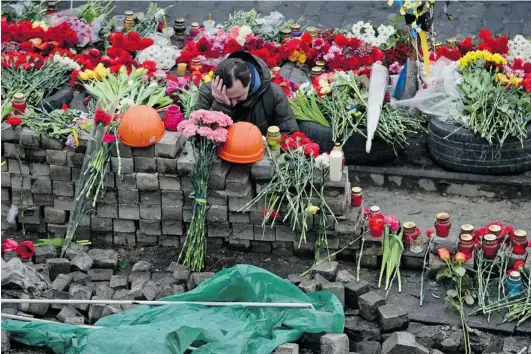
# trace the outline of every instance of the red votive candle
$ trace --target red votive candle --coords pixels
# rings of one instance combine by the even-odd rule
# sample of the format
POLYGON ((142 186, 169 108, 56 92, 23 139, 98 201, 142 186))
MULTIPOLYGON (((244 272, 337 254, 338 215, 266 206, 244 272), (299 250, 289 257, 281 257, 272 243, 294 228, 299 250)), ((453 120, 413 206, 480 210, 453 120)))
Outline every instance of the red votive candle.
POLYGON ((383 215, 381 214, 371 214, 368 219, 368 221, 370 233, 372 237, 382 237, 384 232, 384 228, 385 220, 383 215))
POLYGON ((437 216, 436 223, 435 221, 434 226, 436 231, 436 235, 439 237, 444 237, 442 238, 448 237, 451 226, 449 214, 447 213, 438 213, 437 216))

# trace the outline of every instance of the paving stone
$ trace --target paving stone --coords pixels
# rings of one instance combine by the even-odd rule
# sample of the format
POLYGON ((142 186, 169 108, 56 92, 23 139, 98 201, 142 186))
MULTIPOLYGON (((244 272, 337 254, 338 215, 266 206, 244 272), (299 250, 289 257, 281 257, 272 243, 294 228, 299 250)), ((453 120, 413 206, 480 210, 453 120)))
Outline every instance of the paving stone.
POLYGON ((329 282, 325 283, 321 283, 321 289, 324 291, 328 291, 335 295, 340 301, 344 308, 345 306, 345 288, 343 283, 339 282, 329 282))
MULTIPOLYGON (((92 298, 92 294, 93 290, 91 287, 85 286, 78 284, 72 284, 70 287, 69 291, 69 295, 70 295, 72 299, 79 300, 89 300, 92 298)), ((73 307, 80 310, 85 311, 89 308, 89 304, 74 304, 73 307)))
POLYGON ((116 204, 110 204, 98 203, 97 206, 97 215, 98 217, 117 218, 119 217, 118 210, 118 205, 116 204))
POLYGON ((151 279, 151 275, 149 271, 145 271, 147 272, 134 272, 130 273, 128 279, 129 283, 131 283, 131 286, 136 285, 143 284, 143 283, 148 281, 151 279))
POLYGON ((163 137, 155 146, 155 156, 159 157, 175 159, 180 151, 183 147, 186 141, 185 137, 183 136, 181 132, 173 132, 167 131, 163 137))
POLYGON ((113 250, 97 249, 91 249, 87 254, 93 259, 95 268, 115 269, 117 265, 118 261, 118 256, 117 252, 113 250))
POLYGON ((58 291, 64 291, 68 289, 73 280, 71 275, 70 273, 68 274, 59 274, 52 283, 51 288, 58 291))
POLYGON ((314 292, 318 290, 319 285, 318 281, 317 281, 313 279, 308 279, 301 281, 298 285, 299 289, 300 289, 305 293, 309 293, 314 292))
POLYGON ((72 283, 86 286, 90 284, 90 277, 86 274, 80 271, 76 271, 68 274, 72 276, 72 283))
POLYGON ((160 222, 162 218, 162 212, 161 205, 140 205, 140 219, 148 220, 152 221, 156 221, 160 222))
POLYGON ((23 216, 22 214, 22 210, 19 210, 19 214, 18 219, 20 223, 28 224, 37 225, 41 223, 41 208, 39 207, 28 207, 23 210, 23 216))
POLYGON ((159 189, 159 184, 158 173, 143 173, 140 172, 136 173, 136 187, 140 190, 149 190, 154 191, 159 189))
POLYGON ((101 314, 101 318, 111 315, 116 314, 122 312, 122 310, 119 305, 105 305, 105 306, 101 314))
POLYGON ((156 167, 157 167, 156 160, 155 158, 151 157, 139 157, 135 156, 134 159, 134 171, 138 173, 144 173, 151 174, 157 172, 156 167))
POLYGON ((54 181, 71 181, 71 168, 66 166, 52 165, 50 165, 50 179, 54 181))
POLYGON ((157 167, 157 171, 162 174, 168 174, 177 175, 178 171, 177 164, 177 160, 175 159, 157 157, 156 159, 157 167))
POLYGON ((102 217, 92 214, 91 216, 90 214, 91 223, 90 225, 92 230, 95 231, 100 232, 104 232, 113 231, 113 220, 112 218, 102 217))
POLYGON ((70 273, 70 262, 68 259, 64 258, 48 258, 50 259, 46 259, 46 263, 48 270, 49 277, 51 281, 54 281, 56 277, 60 274, 66 274, 70 273))
POLYGON ((355 277, 346 270, 341 270, 337 273, 335 281, 343 283, 348 283, 352 281, 355 281, 355 277))
POLYGON ((139 193, 138 189, 135 189, 130 188, 126 189, 118 189, 118 203, 121 204, 125 204, 138 205, 139 203, 140 198, 139 197, 139 193))
POLYGON ((111 157, 111 166, 112 172, 117 173, 119 172, 119 168, 122 174, 129 174, 134 173, 134 159, 132 158, 115 157, 111 157))
POLYGON ((161 190, 176 191, 180 191, 181 189, 181 183, 178 176, 176 175, 164 175, 159 173, 159 185, 161 190))
POLYGON ((344 332, 348 335, 350 341, 352 342, 371 341, 380 342, 382 339, 381 331, 379 326, 377 323, 364 320, 364 319, 358 316, 345 316, 345 328, 344 332))
POLYGON ((183 192, 181 191, 175 191, 161 190, 162 202, 163 207, 170 206, 178 206, 182 207, 183 205, 183 192))
POLYGON ((43 206, 49 206, 53 207, 54 203, 54 196, 51 194, 33 194, 33 201, 34 205, 43 206))
POLYGON ((173 271, 173 277, 177 280, 177 284, 187 285, 190 281, 191 271, 183 266, 178 264, 176 264, 173 271))
POLYGON ((122 275, 112 275, 111 279, 110 280, 110 285, 109 285, 113 290, 126 289, 128 281, 127 282, 127 277, 122 275))
POLYGON ((77 270, 85 272, 92 268, 94 262, 90 256, 86 253, 81 253, 72 259, 71 264, 72 270, 77 270))
POLYGON ((118 206, 118 215, 120 219, 129 220, 139 220, 140 218, 140 205, 120 204, 118 206))
POLYGON ((166 284, 162 286, 161 287, 160 291, 158 294, 156 299, 158 300, 166 297, 184 293, 186 288, 182 285, 170 284, 166 284))
POLYGON ((129 158, 133 157, 132 148, 123 144, 122 145, 121 143, 113 145, 111 152, 111 157, 116 157, 120 156, 122 158, 129 158))
POLYGON ((364 280, 360 280, 360 282, 352 281, 345 285, 345 290, 346 304, 349 308, 356 309, 359 307, 359 297, 369 292, 370 290, 369 284, 364 280))
POLYGON ((378 307, 385 305, 385 299, 375 292, 371 291, 362 295, 358 298, 358 302, 360 311, 360 316, 366 320, 371 321, 375 321, 378 317, 377 311, 378 307))
POLYGON ((118 289, 120 290, 116 290, 112 298, 114 300, 132 300, 135 298, 130 295, 130 291, 126 289, 118 289))
POLYGON ((58 321, 64 322, 68 318, 79 317, 84 318, 84 317, 78 310, 71 306, 67 305, 65 305, 56 317, 60 320, 58 321))
POLYGON ((338 263, 334 261, 325 261, 313 268, 311 272, 312 275, 319 274, 330 281, 334 281, 336 277, 338 270, 338 263))
POLYGON ((11 349, 10 344, 10 333, 6 331, 2 330, 1 333, 1 351, 2 353, 6 353, 10 352, 11 349))
POLYGON ((51 165, 65 166, 67 163, 67 152, 64 150, 47 150, 46 153, 46 161, 51 165))
POLYGON ((118 189, 128 188, 132 189, 136 189, 137 187, 137 178, 136 173, 131 173, 133 174, 124 174, 121 176, 117 176, 116 179, 116 185, 118 189))
POLYGON ((371 341, 363 341, 361 342, 353 343, 353 350, 361 354, 381 354, 381 350, 382 346, 379 342, 371 341))
POLYGON ((136 228, 135 221, 131 220, 117 219, 113 219, 113 229, 115 233, 132 233, 136 232, 137 226, 136 228))
POLYGON ((152 264, 146 261, 140 261, 135 263, 131 271, 134 272, 150 272, 152 269, 152 264))
POLYGON ((90 324, 94 324, 97 321, 102 317, 103 311, 106 305, 104 304, 91 304, 89 307, 88 316, 88 320, 90 324))
POLYGON ((155 146, 153 145, 150 146, 141 148, 132 148, 133 157, 134 156, 145 157, 149 158, 153 158, 155 155, 155 146))
POLYGON ((343 333, 341 334, 328 333, 322 336, 320 340, 321 354, 349 354, 349 343, 347 335, 343 333))
POLYGON ((115 290, 113 289, 109 286, 105 284, 96 284, 94 291, 95 296, 102 299, 111 299, 114 294, 115 290))
POLYGON ((188 285, 188 289, 189 291, 194 289, 201 283, 206 280, 207 280, 212 277, 215 273, 211 272, 196 272, 192 274, 191 275, 188 285))
POLYGON ((275 349, 275 351, 271 354, 299 354, 299 344, 295 343, 287 343, 281 345, 275 349))
POLYGON ((429 350, 417 343, 413 334, 406 332, 394 332, 383 344, 381 353, 384 354, 429 354, 429 350))
POLYGON ((87 273, 91 279, 92 282, 103 281, 110 281, 113 271, 112 269, 89 269, 87 273))
POLYGON ((44 221, 47 223, 61 224, 66 222, 66 211, 64 210, 55 209, 51 207, 44 207, 44 221))
POLYGON ((265 155, 262 159, 256 163, 252 165, 251 171, 251 175, 257 180, 269 180, 273 178, 274 174, 273 162, 270 158, 265 155))
POLYGON ((314 278, 313 279, 317 281, 320 285, 323 284, 330 283, 330 281, 322 276, 323 275, 318 274, 315 274, 314 278))
POLYGON ((293 284, 296 285, 300 284, 302 281, 306 280, 310 280, 310 279, 309 275, 301 276, 298 274, 289 274, 288 277, 288 281, 293 284))
POLYGON ((142 288, 142 292, 147 301, 152 301, 156 299, 160 291, 159 287, 152 281, 145 282, 142 288))
POLYGON ((76 167, 81 168, 83 164, 85 155, 84 153, 80 153, 68 151, 67 154, 67 165, 70 167, 76 167))
POLYGON ((399 305, 395 304, 388 304, 378 308, 378 314, 379 322, 383 332, 387 332, 394 331, 403 330, 407 329, 409 321, 407 311, 399 305))

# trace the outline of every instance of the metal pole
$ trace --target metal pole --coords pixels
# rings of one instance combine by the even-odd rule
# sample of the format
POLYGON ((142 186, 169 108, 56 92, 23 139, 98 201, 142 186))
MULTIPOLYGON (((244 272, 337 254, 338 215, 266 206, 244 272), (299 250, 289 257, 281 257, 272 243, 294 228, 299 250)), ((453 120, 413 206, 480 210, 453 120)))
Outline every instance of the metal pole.
POLYGON ((158 306, 165 305, 178 305, 187 304, 208 306, 215 307, 235 306, 250 307, 264 307, 287 308, 307 308, 315 310, 314 306, 310 303, 276 303, 254 302, 213 302, 175 301, 153 301, 131 300, 80 300, 44 299, 1 299, 0 303, 14 303, 18 304, 23 303, 46 304, 82 304, 129 305, 133 304, 158 306))

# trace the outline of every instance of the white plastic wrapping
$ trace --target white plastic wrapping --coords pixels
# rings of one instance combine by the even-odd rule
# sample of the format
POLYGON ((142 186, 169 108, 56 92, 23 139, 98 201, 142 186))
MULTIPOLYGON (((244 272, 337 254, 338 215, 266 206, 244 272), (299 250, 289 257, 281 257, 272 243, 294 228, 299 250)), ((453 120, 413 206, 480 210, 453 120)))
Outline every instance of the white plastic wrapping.
POLYGON ((460 97, 458 85, 462 80, 462 77, 458 70, 458 63, 444 57, 442 57, 431 65, 431 76, 425 88, 420 88, 416 95, 410 99, 399 101, 393 101, 391 104, 396 107, 408 108, 411 110, 419 110, 424 113, 431 116, 435 116, 445 122, 451 120, 459 123, 466 124, 468 119, 462 114, 463 110, 463 103, 460 97))
POLYGON ((260 27, 259 33, 269 33, 273 32, 276 28, 278 28, 283 24, 285 20, 284 15, 277 11, 273 11, 269 15, 262 18, 257 18, 256 22, 260 27))
POLYGON ((372 67, 371 76, 369 87, 368 105, 367 114, 367 131, 366 152, 370 153, 375 132, 378 125, 381 110, 385 96, 389 75, 387 68, 377 61, 372 67))
POLYGON ((12 204, 10 208, 6 217, 6 221, 10 224, 14 224, 19 210, 18 206, 14 204, 12 204))

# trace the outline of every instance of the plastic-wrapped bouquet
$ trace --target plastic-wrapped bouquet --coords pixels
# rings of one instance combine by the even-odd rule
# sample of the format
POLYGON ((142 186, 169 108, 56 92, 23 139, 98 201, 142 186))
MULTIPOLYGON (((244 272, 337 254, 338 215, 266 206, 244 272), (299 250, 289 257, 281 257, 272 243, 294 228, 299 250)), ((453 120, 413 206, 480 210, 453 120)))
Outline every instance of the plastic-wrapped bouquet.
POLYGON ((153 45, 143 50, 138 52, 136 58, 139 63, 143 63, 145 61, 152 61, 156 63, 157 69, 170 70, 175 64, 176 59, 179 53, 178 51, 172 47, 165 47, 158 45, 153 45))
POLYGON ((53 25, 56 26, 62 23, 67 23, 73 31, 77 34, 79 45, 80 47, 84 47, 88 44, 98 41, 99 39, 95 31, 94 26, 83 21, 73 16, 55 16, 53 25))
POLYGON ((387 26, 383 24, 376 28, 369 22, 360 21, 352 26, 351 31, 351 35, 365 42, 373 45, 379 47, 387 43, 396 32, 395 28, 392 26, 387 26))

